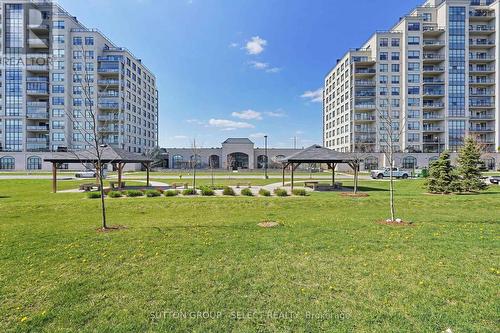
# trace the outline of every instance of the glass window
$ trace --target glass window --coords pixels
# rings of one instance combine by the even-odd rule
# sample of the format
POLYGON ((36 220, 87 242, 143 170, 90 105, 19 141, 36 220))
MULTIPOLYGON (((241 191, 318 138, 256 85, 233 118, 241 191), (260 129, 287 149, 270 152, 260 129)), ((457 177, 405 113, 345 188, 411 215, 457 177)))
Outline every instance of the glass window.
POLYGON ((391 56, 391 60, 400 60, 400 52, 392 52, 391 56))
POLYGON ((42 160, 41 158, 36 156, 32 156, 27 159, 27 169, 30 170, 41 170, 42 168, 42 160))
POLYGON ((392 64, 391 66, 391 70, 393 73, 397 73, 400 72, 400 65, 398 64, 392 64))
POLYGON ((14 170, 15 168, 15 160, 13 157, 7 156, 5 157, 0 158, 0 170, 14 170))
POLYGON ((57 21, 53 21, 53 29, 65 29, 65 22, 62 20, 55 20, 57 21))
POLYGON ((85 45, 94 45, 94 37, 85 37, 85 45))
POLYGON ((420 31, 420 23, 418 22, 409 22, 408 25, 408 30, 411 31, 420 31))
POLYGON ((78 46, 83 45, 83 42, 82 37, 73 37, 73 45, 78 46))
POLYGON ((420 59, 420 51, 408 51, 408 59, 420 59))
POLYGON ((391 42, 391 46, 394 47, 399 47, 400 45, 400 39, 398 38, 392 38, 391 42))
POLYGON ((388 60, 388 52, 381 52, 380 55, 380 60, 388 60))
POLYGON ((388 47, 388 38, 381 38, 379 44, 380 47, 388 47))
POLYGON ((420 43, 420 37, 416 36, 409 36, 408 39, 408 45, 419 45, 420 43))

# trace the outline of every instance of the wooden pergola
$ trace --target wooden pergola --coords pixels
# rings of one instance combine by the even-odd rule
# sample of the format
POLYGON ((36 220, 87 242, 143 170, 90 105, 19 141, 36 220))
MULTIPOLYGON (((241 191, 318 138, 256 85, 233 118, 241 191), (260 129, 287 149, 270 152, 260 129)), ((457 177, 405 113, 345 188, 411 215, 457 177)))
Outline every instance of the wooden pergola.
POLYGON ((314 164, 324 164, 328 165, 328 168, 332 170, 332 187, 335 187, 335 170, 338 164, 348 164, 354 171, 355 178, 358 178, 359 163, 359 159, 348 153, 339 152, 328 149, 318 145, 314 145, 279 161, 282 165, 283 179, 283 186, 285 186, 285 176, 287 167, 291 169, 291 188, 294 189, 294 173, 300 165, 309 163, 314 164))
MULTIPOLYGON (((122 185, 123 170, 126 164, 141 164, 146 169, 147 175, 147 185, 149 188, 150 182, 150 170, 153 160, 145 156, 136 153, 132 153, 125 150, 107 146, 105 147, 100 147, 101 163, 104 164, 111 164, 118 173, 118 185, 121 189, 122 185)), ((69 152, 54 153, 52 157, 43 160, 52 163, 52 185, 53 193, 57 193, 57 171, 62 164, 73 164, 77 163, 82 165, 91 164, 95 166, 98 162, 97 154, 95 149, 87 149, 89 150, 84 150, 69 152)))

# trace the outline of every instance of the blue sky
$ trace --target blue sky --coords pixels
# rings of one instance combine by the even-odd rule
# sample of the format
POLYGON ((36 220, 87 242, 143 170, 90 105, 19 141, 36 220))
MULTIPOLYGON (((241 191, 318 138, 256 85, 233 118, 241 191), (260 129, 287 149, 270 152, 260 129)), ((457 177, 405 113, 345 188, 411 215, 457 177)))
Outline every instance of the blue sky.
POLYGON ((99 29, 118 45, 127 47, 156 74, 160 99, 160 146, 165 147, 189 147, 194 137, 202 147, 215 147, 228 137, 251 137, 257 146, 263 146, 263 134, 269 135, 269 145, 275 147, 292 147, 293 137, 297 137, 298 146, 308 146, 315 143, 322 143, 321 103, 317 97, 325 75, 347 49, 358 47, 376 30, 389 29, 398 19, 424 1, 420 0, 360 0, 352 1, 330 0, 59 0, 60 4, 87 26, 99 29))

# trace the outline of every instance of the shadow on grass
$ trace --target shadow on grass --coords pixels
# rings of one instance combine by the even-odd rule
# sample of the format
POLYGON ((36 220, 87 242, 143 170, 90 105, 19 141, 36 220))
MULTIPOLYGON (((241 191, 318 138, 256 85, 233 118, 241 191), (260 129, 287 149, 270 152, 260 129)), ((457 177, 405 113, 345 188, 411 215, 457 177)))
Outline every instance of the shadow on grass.
MULTIPOLYGON (((362 186, 358 186, 358 191, 361 192, 388 192, 389 190, 387 189, 370 187, 362 186)), ((343 190, 348 190, 353 191, 355 187, 351 186, 343 186, 343 190)))
POLYGON ((10 198, 10 196, 0 196, 0 199, 6 199, 10 198))

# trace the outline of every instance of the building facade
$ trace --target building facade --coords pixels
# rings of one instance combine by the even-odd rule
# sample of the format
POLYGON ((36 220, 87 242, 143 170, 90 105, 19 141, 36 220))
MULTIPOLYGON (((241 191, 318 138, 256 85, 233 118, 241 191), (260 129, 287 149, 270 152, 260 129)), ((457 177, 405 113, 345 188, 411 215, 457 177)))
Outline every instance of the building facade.
POLYGON ((0 170, 39 170, 47 167, 42 161, 53 152, 84 149, 89 147, 94 126, 91 120, 96 117, 100 143, 138 153, 144 153, 158 145, 158 94, 155 75, 127 49, 117 46, 98 30, 89 29, 59 6, 49 1, 0 0, 1 23, 0 28, 1 43, 0 50, 2 60, 0 73, 0 170))
MULTIPOLYGON (((261 169, 265 168, 266 160, 266 148, 256 148, 254 143, 249 138, 230 138, 223 142, 221 148, 164 148, 164 167, 168 169, 191 169, 195 164, 197 168, 202 169, 249 170, 261 169)), ((277 162, 280 159, 300 151, 300 149, 291 149, 267 148, 268 167, 271 169, 281 168, 281 164, 277 162)))
POLYGON ((325 147, 345 152, 362 151, 384 163, 382 151, 387 150, 390 142, 394 144, 400 161, 411 160, 423 167, 445 150, 455 153, 459 150, 467 136, 474 136, 483 147, 488 164, 493 168, 499 168, 500 126, 499 55, 500 4, 498 0, 429 0, 404 17, 389 31, 377 32, 360 48, 349 50, 327 75, 324 82, 323 134, 325 147), (390 123, 395 136, 390 140, 387 128, 390 123))

